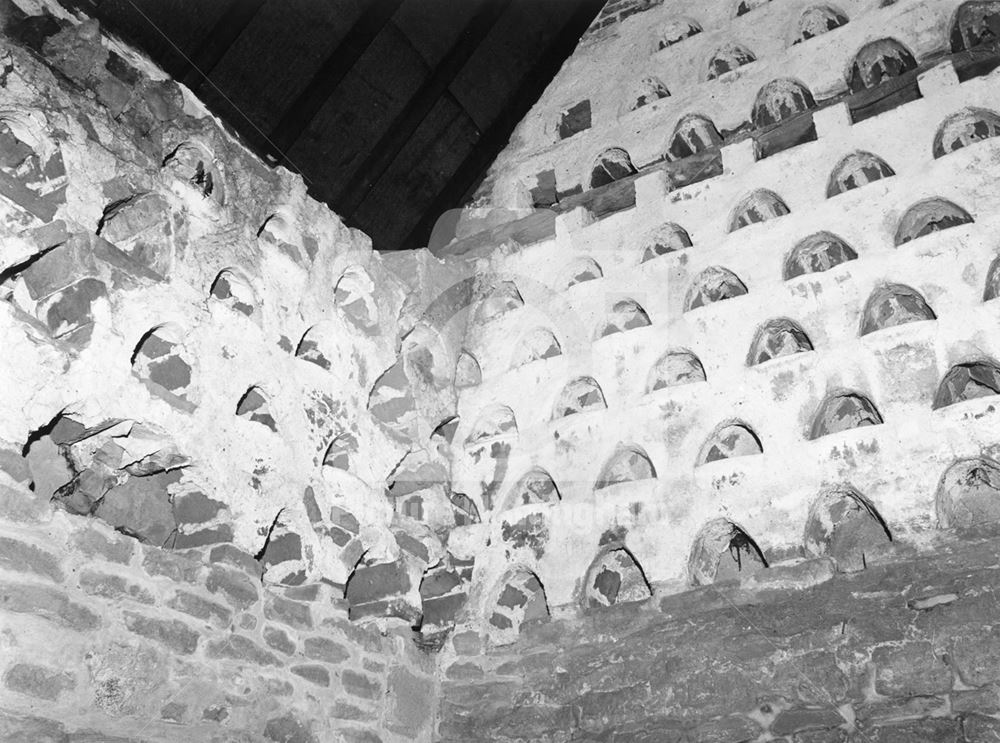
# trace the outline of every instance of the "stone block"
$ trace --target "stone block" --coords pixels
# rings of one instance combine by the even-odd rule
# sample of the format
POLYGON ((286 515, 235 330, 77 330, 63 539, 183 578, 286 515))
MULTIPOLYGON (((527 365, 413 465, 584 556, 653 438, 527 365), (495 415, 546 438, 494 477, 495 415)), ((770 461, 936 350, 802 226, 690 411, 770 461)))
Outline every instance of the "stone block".
POLYGON ((303 652, 306 657, 314 660, 318 660, 333 664, 340 663, 350 658, 350 652, 342 645, 326 637, 307 637, 303 643, 303 652))
POLYGON ((220 544, 211 550, 209 557, 210 563, 220 563, 239 568, 254 578, 259 578, 261 571, 260 565, 256 559, 248 553, 231 544, 220 544))
POLYGON ((742 743, 755 740, 760 736, 761 730, 759 724, 748 718, 736 715, 729 715, 703 724, 697 727, 694 732, 695 738, 701 743, 742 743))
POLYGON ((375 699, 381 695, 381 687, 378 681, 364 674, 348 669, 341 674, 341 682, 346 692, 354 696, 367 699, 375 699))
POLYGON ((163 196, 152 193, 138 195, 114 204, 107 209, 101 221, 98 234, 113 244, 147 269, 163 276, 170 274, 173 258, 173 221, 169 204, 163 196))
POLYGON ((45 586, 0 582, 0 610, 16 613, 30 614, 44 618, 58 625, 79 631, 93 630, 100 626, 101 622, 98 616, 88 608, 73 602, 61 591, 45 586))
POLYGON ((313 735, 308 726, 289 712, 283 716, 269 719, 266 723, 263 732, 264 738, 275 743, 319 743, 318 739, 313 735))
POLYGON ((875 688, 878 693, 887 696, 910 696, 924 694, 944 693, 951 689, 952 681, 952 673, 948 665, 936 655, 930 642, 906 642, 897 646, 882 646, 875 649, 872 654, 872 660, 875 666, 875 688))
POLYGON ((5 520, 18 523, 41 523, 46 522, 51 518, 52 510, 50 503, 32 493, 26 489, 12 488, 0 483, 0 514, 5 520))
POLYGON ((216 566, 212 566, 205 583, 206 589, 215 594, 219 594, 235 608, 239 610, 244 610, 258 601, 259 597, 258 589, 254 582, 243 573, 230 570, 216 566))
POLYGON ((154 603, 154 598, 150 592, 138 584, 132 583, 118 575, 103 573, 91 570, 86 570, 79 576, 79 583, 82 590, 86 593, 114 600, 119 599, 127 599, 148 605, 154 603))
POLYGON ((30 573, 44 577, 58 583, 63 581, 64 577, 59 558, 55 555, 32 544, 0 535, 0 568, 11 571, 30 573))
POLYGON ((166 577, 176 582, 193 583, 197 581, 202 568, 201 563, 188 557, 171 553, 159 548, 151 547, 146 550, 142 563, 143 567, 149 575, 166 577))
POLYGON ((3 675, 3 684, 8 689, 29 696, 48 701, 55 701, 63 693, 74 689, 76 685, 75 677, 70 673, 56 669, 29 663, 17 663, 8 669, 3 675))
POLYGON ((110 562, 121 564, 127 564, 131 559, 134 549, 134 541, 127 538, 107 535, 95 527, 89 526, 73 534, 70 541, 72 546, 88 557, 99 557, 110 562))
POLYGON ((346 702, 338 700, 331 709, 330 713, 333 718, 344 720, 361 720, 372 719, 376 714, 371 711, 362 709, 346 702))
POLYGON ((52 294, 40 301, 36 308, 36 315, 48 328, 54 338, 72 338, 73 345, 81 345, 90 338, 88 332, 85 336, 81 331, 94 322, 93 309, 94 303, 108 297, 107 287, 101 280, 94 278, 84 278, 52 294))
POLYGON ((345 728, 341 731, 341 735, 345 743, 382 743, 382 739, 377 734, 370 730, 366 730, 353 728, 345 728))
POLYGON ((484 674, 480 666, 473 663, 454 663, 448 667, 445 674, 448 679, 455 680, 473 680, 482 678, 484 674))
POLYGON ((323 666, 316 664, 299 664, 288 669, 294 674, 311 682, 319 686, 326 687, 330 687, 330 675, 328 670, 323 666))
POLYGON ((4 743, 67 743, 68 738, 62 723, 49 719, 33 716, 23 716, 7 711, 0 711, 0 740, 4 743))
POLYGON ((219 626, 227 626, 232 619, 232 612, 228 607, 188 591, 180 590, 166 603, 168 607, 197 618, 205 620, 213 621, 219 626))
POLYGON ((467 631, 457 633, 452 636, 452 642, 455 652, 459 655, 477 655, 480 653, 482 644, 478 633, 474 631, 467 631))
POLYGON ((962 681, 970 686, 980 687, 992 682, 1000 682, 1000 638, 992 631, 983 630, 983 632, 963 634, 953 639, 951 658, 962 681))
POLYGON ((308 605, 275 596, 271 596, 265 603, 264 613, 267 618, 278 621, 298 629, 311 629, 313 625, 311 611, 308 605))
POLYGON ((860 730, 855 734, 867 743, 915 743, 919 741, 924 741, 936 743, 958 743, 962 740, 958 720, 938 718, 908 722, 860 730))
POLYGON ((232 633, 229 637, 209 643, 206 650, 208 657, 243 661, 262 666, 282 666, 282 662, 272 653, 265 650, 245 636, 232 633))
POLYGON ((388 702, 387 726, 390 731, 416 738, 419 732, 427 726, 434 714, 434 683, 433 679, 416 675, 403 666, 395 666, 390 672, 388 678, 387 698, 388 702))
POLYGON ((771 731, 776 735, 785 735, 812 730, 820 730, 839 727, 847 723, 836 709, 806 709, 800 708, 781 711, 771 725, 771 731))
POLYGON ((960 691, 953 691, 951 695, 951 709, 953 713, 976 712, 991 714, 1000 713, 1000 687, 996 684, 991 684, 979 689, 960 691))
POLYGON ((202 529, 188 533, 174 533, 172 545, 174 549, 189 549, 222 543, 227 543, 232 541, 234 534, 232 526, 228 523, 206 529, 202 529))
POLYGON ((962 727, 965 743, 1000 743, 1000 720, 981 714, 968 714, 962 717, 962 727))
POLYGON ((97 507, 95 515, 107 523, 126 532, 144 542, 161 547, 176 529, 176 525, 167 487, 179 479, 179 471, 161 473, 143 477, 130 477, 123 483, 107 492, 97 507))
POLYGON ((149 617, 132 612, 126 610, 124 617, 126 627, 133 633, 161 643, 176 652, 185 655, 192 654, 197 648, 199 637, 198 633, 182 622, 174 620, 165 620, 149 617))
MULTIPOLYGON (((293 655, 296 650, 296 645, 284 630, 271 626, 265 626, 263 630, 263 638, 266 645, 271 648, 286 655, 293 655)), ((307 654, 307 657, 312 657, 307 654)))
POLYGON ((85 277, 100 279, 110 291, 114 291, 137 286, 143 281, 159 281, 163 278, 133 260, 126 254, 104 239, 88 233, 80 233, 72 236, 62 245, 41 256, 26 269, 23 276, 30 295, 34 299, 39 300, 85 277))
POLYGON ((215 519, 219 512, 227 508, 225 503, 208 498, 205 494, 198 491, 178 494, 173 499, 173 507, 174 517, 178 524, 201 524, 215 519))

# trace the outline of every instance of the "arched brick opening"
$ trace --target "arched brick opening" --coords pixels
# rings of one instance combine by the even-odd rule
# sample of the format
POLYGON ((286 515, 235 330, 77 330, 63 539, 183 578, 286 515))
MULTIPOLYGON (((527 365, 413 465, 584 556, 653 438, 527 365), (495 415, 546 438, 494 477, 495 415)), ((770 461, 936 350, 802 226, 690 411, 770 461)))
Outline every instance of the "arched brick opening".
POLYGON ((595 160, 591 170, 590 183, 591 189, 600 187, 634 174, 637 172, 626 149, 617 147, 612 147, 601 153, 595 160))
POLYGON ((650 325, 650 320, 644 309, 636 301, 629 299, 622 299, 614 302, 603 324, 599 327, 595 337, 599 339, 606 336, 650 325))
POLYGON ((322 466, 348 471, 352 470, 352 459, 358 455, 359 443, 356 435, 350 432, 342 432, 331 441, 324 454, 322 466))
POLYGON ((987 274, 984 286, 983 299, 984 302, 990 301, 1000 296, 1000 255, 990 263, 987 274))
MULTIPOLYGON (((1000 114, 985 108, 969 107, 946 118, 939 127, 933 140, 932 151, 934 158, 939 158, 958 150, 1000 135, 1000 114)), ((1000 15, 997 22, 1000 24, 1000 15)))
POLYGON ((194 141, 183 142, 167 153, 162 162, 162 167, 180 180, 187 183, 205 197, 210 198, 218 204, 224 204, 224 180, 218 164, 211 152, 203 145, 194 141))
POLYGON ((850 70, 848 85, 852 93, 875 87, 890 79, 897 77, 916 68, 917 62, 912 52, 897 40, 889 38, 883 38, 866 44, 856 54, 850 70))
POLYGON ((859 188, 875 181, 895 175, 895 171, 881 158, 871 153, 859 151, 850 154, 843 158, 834 168, 828 181, 826 194, 828 198, 859 188))
POLYGON ((740 0, 736 6, 735 15, 738 17, 744 15, 769 3, 772 0, 740 0))
POLYGON ((756 61, 756 56, 748 49, 741 44, 733 43, 728 43, 715 51, 709 60, 706 79, 711 80, 715 79, 742 66, 756 61))
POLYGON ((919 292, 911 287, 900 284, 886 284, 875 288, 865 304, 862 314, 859 335, 863 336, 884 329, 909 323, 936 319, 936 315, 919 292))
POLYGON ((1000 38, 1000 3, 996 0, 974 0, 969 2, 962 3, 957 9, 951 28, 951 48, 954 53, 993 42, 1000 38))
POLYGON ((556 357, 562 355, 562 348, 552 331, 546 328, 539 327, 533 329, 524 335, 518 342, 512 356, 511 367, 516 368, 537 361, 556 357))
POLYGON ((155 390, 166 392, 169 399, 172 395, 186 401, 192 383, 193 371, 193 364, 183 345, 185 333, 181 327, 173 322, 155 327, 145 333, 135 347, 131 359, 133 371, 139 378, 155 385, 155 390))
POLYGON ((223 269, 217 276, 210 287, 210 297, 229 307, 235 311, 250 317, 254 314, 259 302, 253 289, 248 281, 233 269, 223 269))
POLYGON ((477 446, 496 439, 517 436, 518 429, 514 413, 509 407, 502 405, 496 405, 483 412, 477 420, 467 437, 465 442, 467 446, 477 446))
POLYGON ((788 78, 780 78, 769 82, 761 88, 756 97, 751 116, 754 127, 761 128, 772 125, 815 107, 816 103, 812 93, 802 82, 788 78))
POLYGON ((709 522, 698 533, 692 546, 688 564, 689 581, 692 586, 709 585, 753 574, 768 566, 762 552, 753 539, 741 528, 727 519, 720 518, 709 522))
POLYGON ((584 604, 586 608, 604 607, 643 601, 652 596, 652 590, 643 570, 633 554, 622 545, 608 547, 601 551, 588 569, 584 579, 584 604))
POLYGON ((504 510, 524 505, 528 505, 559 502, 561 495, 556 484, 549 473, 540 467, 533 467, 517 481, 510 491, 504 502, 504 510))
POLYGON ((482 378, 481 368, 478 361, 473 354, 464 349, 459 352, 456 364, 455 379, 456 388, 467 388, 477 386, 481 384, 482 378))
POLYGON ((676 161, 721 145, 724 140, 712 120, 705 116, 698 114, 689 114, 682 117, 674 127, 665 156, 667 160, 676 161))
POLYGON ((943 474, 939 482, 935 498, 936 514, 939 528, 950 529, 967 536, 977 536, 983 534, 994 534, 1000 530, 1000 465, 992 458, 982 456, 955 461, 943 474))
POLYGON ((815 350, 808 336, 798 323, 787 318, 778 318, 766 322, 756 332, 747 357, 747 366, 754 366, 784 356, 815 350))
POLYGON ((571 381, 563 388, 558 397, 553 409, 552 419, 555 420, 579 413, 600 409, 605 409, 607 405, 601 388, 593 378, 584 376, 571 381))
POLYGON ((690 18, 684 17, 670 20, 662 26, 657 42, 657 49, 661 50, 673 45, 702 32, 702 27, 698 22, 690 18))
POLYGON ((679 225, 671 222, 660 226, 647 236, 643 243, 642 254, 640 262, 644 263, 660 256, 687 248, 692 246, 692 241, 686 230, 679 225))
POLYGON ((847 391, 830 395, 822 401, 813 417, 809 438, 816 439, 824 436, 862 427, 880 425, 885 421, 873 403, 865 396, 857 392, 847 391))
POLYGON ((358 266, 346 269, 335 286, 334 293, 335 305, 345 318, 356 327, 366 333, 371 334, 377 331, 379 320, 378 309, 373 298, 375 288, 374 283, 368 273, 358 266))
POLYGON ((702 447, 696 464, 701 465, 726 459, 757 455, 763 453, 762 445, 757 435, 748 424, 738 421, 723 425, 711 434, 702 447))
POLYGON ((753 224, 760 223, 789 214, 790 210, 781 198, 775 192, 765 189, 758 189, 742 199, 734 209, 729 221, 728 232, 733 232, 753 224))
POLYGON ((933 401, 932 408, 937 409, 973 399, 984 397, 990 397, 1000 394, 1000 367, 992 360, 984 359, 982 360, 960 363, 951 367, 941 380, 933 401))
POLYGON ((583 257, 575 260, 570 265, 563 273, 564 278, 561 283, 567 288, 585 282, 603 278, 603 272, 599 264, 589 257, 583 257))
POLYGON ((646 76, 641 79, 637 85, 632 95, 632 100, 630 106, 630 110, 635 110, 661 99, 668 97, 671 95, 666 85, 657 76, 646 76))
POLYGON ((624 444, 618 446, 613 454, 609 457, 596 481, 594 489, 597 490, 623 483, 657 478, 655 469, 649 457, 641 447, 629 444, 624 444))
POLYGON ((480 301, 475 310, 475 320, 480 323, 487 322, 507 312, 524 306, 524 301, 514 281, 502 281, 486 296, 480 301))
POLYGON ((495 597, 487 611, 487 634, 494 645, 510 644, 517 639, 525 625, 547 621, 549 617, 549 609, 543 585, 534 572, 521 566, 507 570, 493 593, 495 597))
POLYGON ((783 278, 787 280, 808 274, 827 271, 838 265, 858 258, 856 251, 841 238, 833 233, 821 231, 804 238, 790 251, 783 264, 783 278))
POLYGON ((835 561, 838 569, 843 572, 852 572, 866 568, 868 556, 892 541, 892 536, 882 517, 871 503, 850 485, 841 485, 822 492, 812 504, 804 530, 804 544, 808 553, 815 556, 829 556, 835 561))
POLYGON ((272 414, 269 398, 259 386, 251 386, 244 394, 237 403, 235 414, 240 417, 252 422, 258 423, 277 433, 277 424, 272 414))
POLYGON ((684 305, 685 312, 704 306, 747 294, 747 287, 732 271, 722 267, 714 266, 705 269, 695 277, 686 294, 684 305))
POLYGON ((691 351, 684 349, 676 349, 667 352, 655 363, 647 378, 646 391, 651 392, 661 389, 698 382, 707 380, 704 369, 699 358, 691 351))
POLYGON ((841 10, 831 5, 818 5, 806 9, 800 17, 798 24, 798 35, 793 43, 800 43, 845 25, 849 22, 848 16, 841 10))

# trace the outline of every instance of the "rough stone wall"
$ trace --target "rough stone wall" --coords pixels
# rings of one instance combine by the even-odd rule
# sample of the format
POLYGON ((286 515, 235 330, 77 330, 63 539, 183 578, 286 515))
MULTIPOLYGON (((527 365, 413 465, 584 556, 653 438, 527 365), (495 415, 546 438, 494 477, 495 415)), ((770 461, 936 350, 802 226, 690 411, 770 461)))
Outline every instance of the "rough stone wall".
POLYGON ((751 584, 707 587, 637 608, 631 604, 527 628, 518 645, 480 650, 466 644, 447 671, 443 687, 439 741, 629 741, 635 743, 778 741, 785 743, 930 743, 984 743, 1000 737, 997 655, 1000 651, 995 630, 984 630, 995 622, 998 578, 996 540, 983 540, 960 544, 941 542, 934 554, 835 578, 829 560, 803 562, 791 569, 772 569, 751 584))
POLYGON ((0 356, 1 633, 0 741, 382 741, 430 739, 435 683, 433 660, 411 638, 421 614, 420 576, 443 555, 441 525, 455 522, 442 477, 431 477, 441 502, 413 515, 395 503, 427 483, 408 481, 411 461, 448 470, 431 433, 455 412, 451 382, 462 324, 451 320, 462 293, 432 301, 462 275, 423 253, 395 259, 394 272, 371 251, 369 240, 308 197, 302 179, 263 165, 230 136, 187 91, 86 19, 69 16, 56 4, 4 3, 0 98, 0 356))

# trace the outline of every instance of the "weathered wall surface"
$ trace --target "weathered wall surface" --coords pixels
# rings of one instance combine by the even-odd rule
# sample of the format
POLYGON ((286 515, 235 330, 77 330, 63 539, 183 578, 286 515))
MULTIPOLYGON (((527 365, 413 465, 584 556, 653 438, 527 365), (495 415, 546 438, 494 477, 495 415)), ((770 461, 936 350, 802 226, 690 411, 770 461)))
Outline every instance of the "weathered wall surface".
MULTIPOLYGON (((441 505, 436 521, 398 510, 391 486, 408 482, 406 463, 414 458, 448 470, 430 435, 455 410, 451 387, 460 322, 438 332, 427 321, 428 304, 461 276, 425 254, 397 260, 398 278, 371 250, 369 240, 307 197, 302 180, 254 160, 189 94, 136 54, 103 35, 95 23, 66 16, 54 3, 46 12, 5 3, 0 115, 0 357, 1 635, 0 738, 5 741, 384 741, 429 739, 435 686, 433 662, 411 639, 421 614, 420 575, 444 555, 442 525, 455 523, 448 494, 435 478, 441 505)), ((464 305, 460 294, 430 308, 447 321, 464 305)))
POLYGON ((1000 733, 997 657, 1000 648, 994 628, 998 579, 996 541, 938 544, 935 553, 904 563, 870 566, 867 571, 815 584, 832 574, 832 566, 824 560, 802 563, 793 570, 771 570, 749 583, 711 586, 649 604, 596 609, 578 617, 528 627, 517 645, 479 653, 476 644, 464 646, 444 675, 440 741, 626 741, 648 743, 775 741, 800 743, 983 742, 997 740, 1000 733))
POLYGON ((990 560, 953 539, 997 520, 1000 497, 996 445, 1000 342, 996 332, 998 88, 995 6, 949 2, 767 3, 611 3, 499 158, 444 255, 463 256, 493 293, 474 307, 464 346, 481 380, 459 392, 451 487, 474 503, 482 522, 453 529, 449 549, 476 557, 469 600, 443 653, 447 688, 439 722, 442 738, 501 740, 831 740, 992 740, 995 719, 958 719, 968 712, 996 715, 990 677, 973 674, 970 656, 949 644, 951 635, 990 653, 990 609, 975 602, 995 583, 990 560), (738 602, 763 602, 795 623, 756 633, 732 609, 702 612, 702 585, 742 580, 738 602), (961 585, 963 559, 984 568, 966 595, 976 607, 921 613, 905 603, 922 595, 921 571, 942 571, 928 595, 961 585), (807 667, 816 659, 830 668, 830 699, 803 696, 772 681, 772 674, 807 667), (858 635, 832 633, 837 610, 858 620, 858 635), (923 687, 912 678, 938 674, 923 687))

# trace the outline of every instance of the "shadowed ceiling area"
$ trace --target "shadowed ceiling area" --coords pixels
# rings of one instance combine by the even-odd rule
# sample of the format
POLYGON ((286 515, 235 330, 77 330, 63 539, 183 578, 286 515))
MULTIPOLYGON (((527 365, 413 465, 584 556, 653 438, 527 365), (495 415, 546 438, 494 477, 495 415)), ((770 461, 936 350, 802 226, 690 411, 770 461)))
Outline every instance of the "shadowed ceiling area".
POLYGON ((349 224, 368 233, 379 251, 424 247, 438 216, 466 200, 517 124, 543 92, 603 4, 603 0, 61 0, 98 18, 105 28, 144 50, 176 79, 188 86, 266 160, 303 174, 312 196, 325 202, 349 224))

